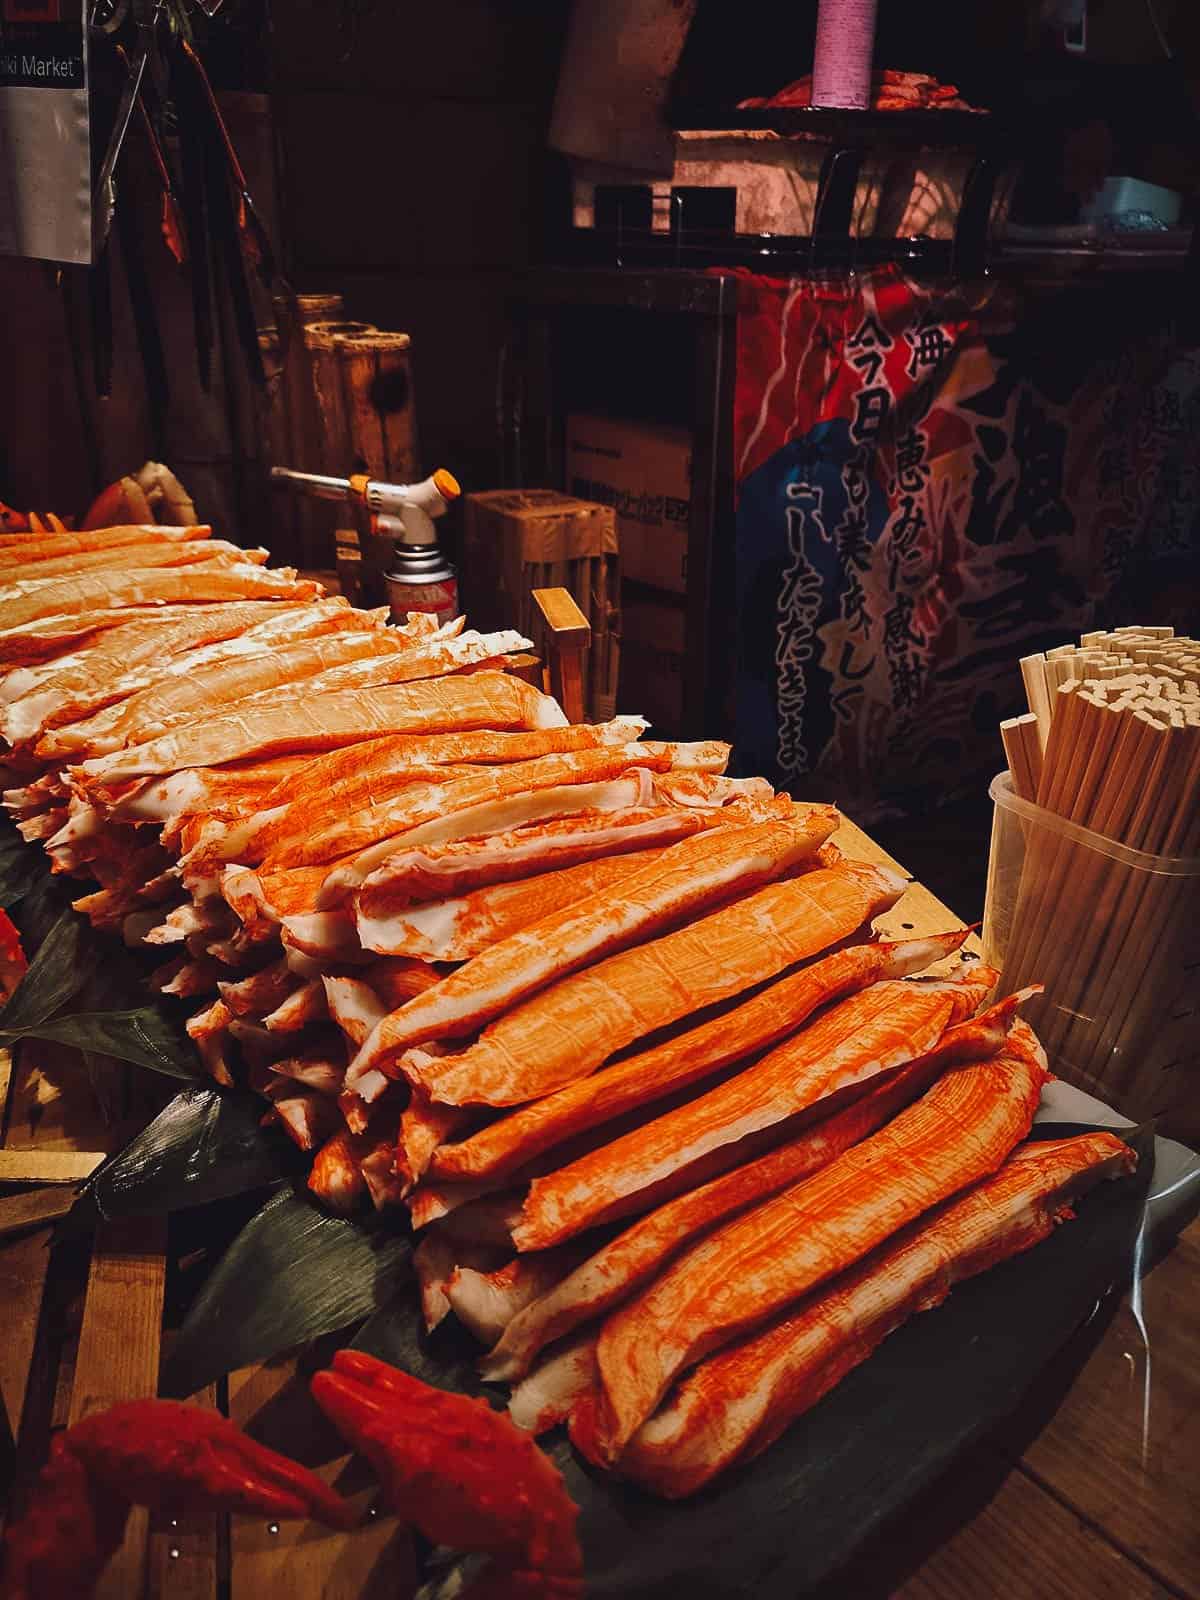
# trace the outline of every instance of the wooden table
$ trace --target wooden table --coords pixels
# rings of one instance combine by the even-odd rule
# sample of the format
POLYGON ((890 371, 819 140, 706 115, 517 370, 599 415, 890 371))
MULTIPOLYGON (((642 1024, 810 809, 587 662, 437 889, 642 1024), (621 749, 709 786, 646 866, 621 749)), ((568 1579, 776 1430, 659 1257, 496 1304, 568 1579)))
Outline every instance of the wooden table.
MULTIPOLYGON (((1148 1353, 1129 1299, 1105 1307, 1059 1356, 1009 1422, 964 1457, 822 1596, 824 1600, 858 1600, 895 1595, 917 1600, 1200 1600, 1200 1334, 1195 1313, 1200 1286, 1200 1223, 1193 1225, 1143 1282, 1142 1321, 1150 1333, 1154 1375, 1148 1411, 1143 1406, 1148 1353)), ((161 1355, 165 1227, 160 1220, 105 1226, 92 1244, 47 1251, 48 1220, 68 1204, 69 1186, 15 1189, 0 1187, 0 1298, 5 1313, 0 1352, 0 1396, 9 1419, 20 1419, 18 1460, 26 1466, 44 1449, 48 1431, 117 1400, 155 1392, 161 1355)), ((267 1525, 256 1519, 197 1517, 177 1527, 153 1528, 137 1517, 99 1592, 107 1600, 215 1600, 224 1581, 231 1600, 287 1594, 293 1600, 379 1600, 396 1592, 395 1526, 383 1517, 344 1537, 308 1524, 267 1525)), ((76 1057, 27 1047, 15 1067, 0 1053, 1 1152, 26 1176, 42 1160, 58 1179, 75 1176, 70 1160, 118 1146, 130 1128, 101 1118, 88 1078, 76 1057)), ((240 1371, 198 1399, 219 1404, 257 1436, 316 1466, 342 1489, 370 1496, 369 1482, 337 1445, 307 1398, 303 1374, 292 1358, 240 1371)), ((877 926, 887 936, 939 931, 962 923, 916 883, 877 926)), ((848 854, 887 863, 891 859, 850 823, 836 837, 848 854)))

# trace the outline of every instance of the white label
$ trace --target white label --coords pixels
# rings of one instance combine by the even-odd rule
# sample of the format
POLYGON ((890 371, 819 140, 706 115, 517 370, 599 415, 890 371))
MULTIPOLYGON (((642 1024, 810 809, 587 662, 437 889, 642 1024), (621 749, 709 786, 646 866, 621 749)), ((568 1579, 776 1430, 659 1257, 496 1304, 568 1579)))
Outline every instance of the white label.
POLYGON ((0 8, 0 253, 79 264, 92 260, 91 177, 86 38, 82 0, 4 0, 0 8))
POLYGON ((448 622, 458 615, 458 595, 456 578, 425 584, 402 584, 392 580, 389 584, 389 597, 393 621, 401 624, 405 622, 409 611, 433 613, 440 623, 448 622))

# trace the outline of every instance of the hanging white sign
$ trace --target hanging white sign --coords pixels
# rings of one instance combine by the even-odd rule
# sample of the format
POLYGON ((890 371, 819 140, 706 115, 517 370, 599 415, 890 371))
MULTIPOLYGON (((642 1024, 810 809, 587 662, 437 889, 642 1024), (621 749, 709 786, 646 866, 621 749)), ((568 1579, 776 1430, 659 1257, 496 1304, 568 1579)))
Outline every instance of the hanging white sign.
POLYGON ((0 254, 86 264, 92 260, 92 200, 84 0, 0 0, 0 254))

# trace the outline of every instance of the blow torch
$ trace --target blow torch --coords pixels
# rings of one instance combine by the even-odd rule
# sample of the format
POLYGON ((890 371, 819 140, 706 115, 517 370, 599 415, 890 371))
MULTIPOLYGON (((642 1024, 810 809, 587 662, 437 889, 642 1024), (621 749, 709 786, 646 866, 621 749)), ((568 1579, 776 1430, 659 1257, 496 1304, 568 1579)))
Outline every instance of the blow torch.
POLYGON ((345 478, 271 467, 272 483, 317 499, 350 504, 372 537, 394 540, 392 563, 385 576, 393 620, 403 622, 410 611, 432 612, 442 623, 459 614, 456 571, 440 550, 434 523, 461 494, 461 487, 450 472, 441 468, 420 483, 403 485, 369 479, 364 473, 345 478))

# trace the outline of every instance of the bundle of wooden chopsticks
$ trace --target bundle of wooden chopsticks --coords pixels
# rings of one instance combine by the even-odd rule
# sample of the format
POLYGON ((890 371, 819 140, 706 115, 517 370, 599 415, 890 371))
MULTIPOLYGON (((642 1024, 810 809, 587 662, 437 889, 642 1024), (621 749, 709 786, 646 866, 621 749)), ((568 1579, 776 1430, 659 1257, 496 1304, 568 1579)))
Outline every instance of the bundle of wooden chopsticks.
POLYGON ((1024 821, 1025 859, 1003 974, 1006 985, 1021 983, 1021 973, 1037 971, 1056 1003, 1039 1021, 1047 1047, 1065 1071, 1091 1087, 1103 1087, 1145 1113, 1161 1112, 1184 1097, 1184 1072, 1196 1055, 1196 1018, 1190 1001, 1187 944, 1194 936, 1197 876, 1186 864, 1200 852, 1200 641, 1175 636, 1172 629, 1135 626, 1084 634, 1080 641, 1020 661, 1031 711, 1000 725, 1015 794, 1118 848, 1031 820, 1024 821))

